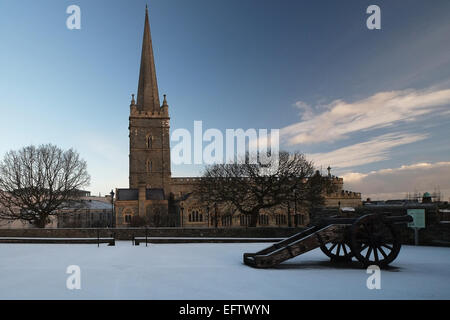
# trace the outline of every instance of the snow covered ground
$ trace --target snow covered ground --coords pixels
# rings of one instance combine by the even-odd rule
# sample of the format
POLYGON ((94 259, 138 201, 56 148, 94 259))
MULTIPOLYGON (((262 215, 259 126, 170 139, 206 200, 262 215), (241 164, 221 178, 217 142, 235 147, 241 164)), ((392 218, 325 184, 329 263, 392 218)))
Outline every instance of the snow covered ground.
POLYGON ((0 244, 0 299, 450 299, 450 248, 419 247, 405 246, 391 269, 381 272, 381 290, 368 290, 365 282, 370 275, 355 265, 340 267, 333 266, 319 249, 285 262, 276 269, 253 269, 242 264, 243 252, 254 252, 270 245, 266 243, 250 244, 161 244, 133 246, 128 242, 117 242, 116 247, 100 246, 89 244, 0 244), (78 265, 81 269, 81 290, 68 290, 66 286, 66 268, 70 265, 78 265))

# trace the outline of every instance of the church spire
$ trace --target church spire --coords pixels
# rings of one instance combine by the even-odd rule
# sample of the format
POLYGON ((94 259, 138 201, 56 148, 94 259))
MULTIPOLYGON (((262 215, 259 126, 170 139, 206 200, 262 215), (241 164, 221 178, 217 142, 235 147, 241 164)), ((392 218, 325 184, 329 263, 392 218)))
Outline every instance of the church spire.
POLYGON ((138 108, 141 110, 155 112, 159 111, 160 107, 155 65, 152 44, 147 5, 146 10, 144 31, 142 49, 140 71, 138 88, 137 101, 138 108))

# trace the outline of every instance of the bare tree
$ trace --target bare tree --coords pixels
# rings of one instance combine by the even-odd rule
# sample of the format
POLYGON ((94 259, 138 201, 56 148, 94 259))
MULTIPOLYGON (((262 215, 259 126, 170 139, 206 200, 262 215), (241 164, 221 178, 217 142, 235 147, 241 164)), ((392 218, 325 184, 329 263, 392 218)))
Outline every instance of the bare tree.
POLYGON ((60 209, 73 208, 80 204, 81 189, 89 184, 91 178, 87 172, 87 163, 81 159, 78 153, 72 149, 64 151, 56 146, 48 144, 37 146, 28 146, 16 151, 9 151, 0 163, 0 219, 12 221, 16 220, 27 221, 42 229, 50 221, 50 217, 57 214, 60 209))
POLYGON ((330 188, 329 179, 321 176, 319 172, 314 170, 313 164, 305 158, 303 154, 299 153, 290 154, 286 152, 280 152, 277 167, 272 164, 250 163, 248 154, 244 163, 224 164, 217 164, 207 167, 200 181, 195 188, 195 192, 200 200, 213 207, 217 205, 234 207, 240 213, 250 216, 249 226, 255 227, 261 210, 268 209, 294 201, 312 207, 323 203, 326 190, 330 188), (277 168, 271 171, 267 168, 277 168))

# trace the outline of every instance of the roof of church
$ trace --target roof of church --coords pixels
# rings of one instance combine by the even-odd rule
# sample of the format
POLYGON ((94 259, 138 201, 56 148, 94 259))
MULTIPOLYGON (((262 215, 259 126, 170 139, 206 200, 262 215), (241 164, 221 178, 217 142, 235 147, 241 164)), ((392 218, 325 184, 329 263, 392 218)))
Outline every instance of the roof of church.
MULTIPOLYGON (((125 201, 138 200, 139 198, 139 190, 137 189, 117 189, 117 196, 116 200, 121 201, 125 201)), ((163 189, 161 188, 150 188, 146 189, 146 200, 164 200, 165 198, 165 194, 163 189)))
POLYGON ((145 22, 142 47, 140 71, 138 88, 137 99, 137 105, 140 110, 153 112, 159 111, 160 107, 159 95, 158 90, 154 58, 148 13, 148 9, 146 6, 145 22))
POLYGON ((138 198, 139 194, 138 189, 117 189, 116 201, 117 200, 121 201, 134 200, 138 200, 138 198))
POLYGON ((152 188, 146 190, 146 199, 149 200, 163 200, 165 199, 164 190, 160 188, 152 188))

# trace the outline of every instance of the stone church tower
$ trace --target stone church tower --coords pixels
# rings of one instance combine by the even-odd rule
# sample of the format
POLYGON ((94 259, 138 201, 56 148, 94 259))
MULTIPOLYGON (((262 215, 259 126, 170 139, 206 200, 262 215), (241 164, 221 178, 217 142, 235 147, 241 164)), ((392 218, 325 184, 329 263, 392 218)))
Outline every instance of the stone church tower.
POLYGON ((162 105, 160 104, 152 43, 148 14, 148 9, 146 8, 145 22, 137 97, 136 102, 133 95, 130 107, 129 128, 129 144, 130 148, 129 159, 129 188, 142 190, 151 189, 163 189, 167 198, 170 192, 171 171, 170 164, 170 150, 169 119, 168 106, 165 95, 162 105))

